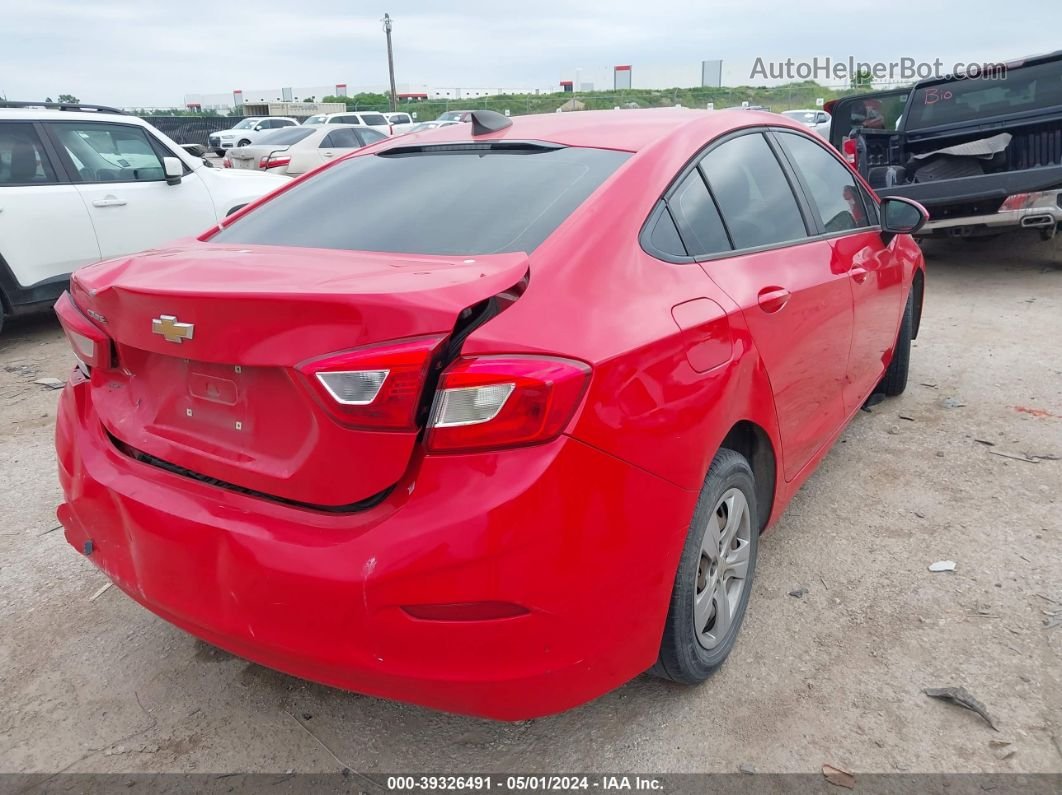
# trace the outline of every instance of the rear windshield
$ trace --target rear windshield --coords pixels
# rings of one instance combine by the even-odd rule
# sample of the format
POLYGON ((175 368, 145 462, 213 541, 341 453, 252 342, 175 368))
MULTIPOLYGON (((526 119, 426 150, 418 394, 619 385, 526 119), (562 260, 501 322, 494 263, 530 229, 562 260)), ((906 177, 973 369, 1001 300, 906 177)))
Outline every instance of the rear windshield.
POLYGON ((971 121, 979 119, 1010 115, 1062 106, 1062 59, 1050 62, 1010 69, 1005 77, 959 80, 917 88, 912 97, 905 129, 910 130, 971 121))
POLYGON ((259 144, 276 144, 287 145, 296 143, 304 139, 316 131, 312 128, 296 127, 288 127, 270 132, 260 137, 257 142, 259 144))
POLYGON ((587 148, 532 149, 519 151, 480 150, 452 150, 359 156, 344 160, 276 197, 213 236, 210 242, 288 246, 420 254, 463 255, 532 251, 629 157, 629 153, 587 148))
POLYGON ((360 117, 365 125, 387 125, 388 123, 387 119, 381 114, 364 113, 360 117))

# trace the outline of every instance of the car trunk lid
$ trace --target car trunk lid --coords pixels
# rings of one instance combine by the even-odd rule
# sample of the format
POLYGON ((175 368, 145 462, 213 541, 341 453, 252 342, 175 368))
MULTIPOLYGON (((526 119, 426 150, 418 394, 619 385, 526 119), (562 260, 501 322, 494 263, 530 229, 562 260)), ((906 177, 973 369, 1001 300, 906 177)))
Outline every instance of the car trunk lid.
POLYGON ((80 270, 71 281, 74 300, 114 341, 118 366, 92 375, 93 402, 107 431, 131 453, 167 468, 247 491, 328 509, 348 507, 372 498, 397 482, 407 466, 420 429, 414 426, 379 431, 345 424, 300 365, 352 349, 425 339, 429 348, 450 334, 462 310, 507 289, 527 274, 527 255, 520 253, 469 257, 417 256, 257 246, 226 246, 197 243, 103 263, 80 270))

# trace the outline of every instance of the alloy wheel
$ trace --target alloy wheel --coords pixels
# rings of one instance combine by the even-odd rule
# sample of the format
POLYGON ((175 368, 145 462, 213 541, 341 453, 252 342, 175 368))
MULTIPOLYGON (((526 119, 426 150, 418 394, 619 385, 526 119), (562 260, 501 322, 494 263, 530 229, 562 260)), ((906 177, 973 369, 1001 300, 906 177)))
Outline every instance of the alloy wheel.
POLYGON ((698 641, 703 648, 711 650, 724 641, 734 621, 747 581, 750 554, 751 524, 748 502, 741 489, 731 488, 723 494, 710 515, 702 538, 694 600, 694 629, 698 641))

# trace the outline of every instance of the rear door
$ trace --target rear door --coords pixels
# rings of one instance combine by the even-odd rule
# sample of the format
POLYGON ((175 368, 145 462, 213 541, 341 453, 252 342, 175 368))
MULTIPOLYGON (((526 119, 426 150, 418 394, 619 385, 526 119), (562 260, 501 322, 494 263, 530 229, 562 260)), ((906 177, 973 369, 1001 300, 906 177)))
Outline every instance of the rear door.
POLYGON ((844 388, 846 410, 850 413, 856 410, 873 390, 884 373, 886 361, 894 345, 903 302, 903 264, 883 242, 878 224, 877 207, 850 170, 818 142, 800 134, 778 130, 774 134, 790 162, 808 197, 816 218, 830 242, 836 267, 846 271, 853 298, 854 329, 844 388))
POLYGON ((169 185, 165 179, 162 156, 172 155, 140 125, 86 121, 54 121, 47 125, 59 156, 64 158, 91 217, 102 257, 107 258, 136 252, 204 231, 217 220, 208 190, 199 176, 189 170, 179 184, 169 185))
POLYGON ((791 481, 842 425, 846 417, 843 394, 853 330, 852 296, 846 269, 840 265, 829 242, 820 237, 798 186, 794 185, 763 131, 739 132, 710 149, 699 164, 735 254, 703 260, 702 268, 741 308, 757 348, 766 366, 774 397, 782 445, 785 479, 791 481))
POLYGON ((62 278, 78 267, 100 259, 100 251, 88 211, 76 188, 68 179, 62 168, 50 155, 38 124, 31 121, 0 121, 0 269, 7 271, 0 274, 5 288, 12 292, 55 278, 62 278))

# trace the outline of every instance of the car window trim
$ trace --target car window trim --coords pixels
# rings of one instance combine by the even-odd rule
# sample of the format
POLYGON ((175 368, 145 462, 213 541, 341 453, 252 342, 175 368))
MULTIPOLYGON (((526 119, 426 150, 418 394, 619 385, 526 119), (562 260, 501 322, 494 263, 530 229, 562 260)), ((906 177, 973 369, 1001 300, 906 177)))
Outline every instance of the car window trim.
POLYGON ((48 119, 40 122, 46 129, 50 141, 70 178, 70 182, 76 185, 139 184, 166 183, 165 177, 159 180, 102 180, 84 181, 56 133, 56 125, 72 126, 81 125, 99 125, 103 124, 126 127, 142 131, 154 153, 159 159, 164 168, 163 157, 176 157, 181 161, 185 175, 192 173, 185 161, 170 151, 159 142, 144 125, 108 120, 82 120, 48 119))
MULTIPOLYGON (((850 230, 828 233, 823 230, 799 240, 768 244, 761 246, 739 249, 707 255, 680 257, 654 248, 651 244, 652 225, 656 217, 656 203, 641 227, 638 237, 639 243, 643 251, 658 260, 671 264, 694 264, 765 252, 872 231, 881 231, 879 202, 875 202, 875 210, 879 220, 878 224, 850 230)), ((702 160, 713 150, 724 143, 740 136, 755 133, 763 133, 778 160, 780 153, 773 148, 781 143, 774 142, 768 133, 777 130, 803 135, 814 141, 810 136, 792 128, 773 125, 761 125, 732 131, 712 140, 696 152, 679 171, 663 191, 657 202, 668 202, 688 173, 694 168, 699 168, 702 160)), ((779 159, 779 164, 786 175, 803 216, 806 230, 810 220, 815 229, 820 228, 802 185, 794 187, 787 168, 788 158, 784 162, 779 159)), ((828 154, 849 169, 839 155, 827 149, 828 154)), ((857 182, 865 195, 873 196, 857 177, 857 182)), ((714 200, 710 184, 704 179, 714 200)), ((727 219, 720 213, 725 228, 727 219)))
MULTIPOLYGON (((828 233, 818 216, 819 214, 813 202, 811 189, 795 164, 790 159, 781 140, 776 137, 778 133, 795 135, 809 141, 837 162, 851 174, 851 171, 841 158, 834 155, 827 147, 823 146, 810 135, 787 128, 770 128, 769 137, 775 141, 779 152, 792 169, 795 177, 799 182, 813 212, 813 217, 820 229, 819 234, 815 236, 824 239, 831 239, 848 235, 862 233, 876 228, 880 230, 880 225, 868 224, 851 229, 828 233)), ((865 192, 857 177, 854 182, 863 203, 864 216, 868 221, 871 215, 865 203, 865 192)))

